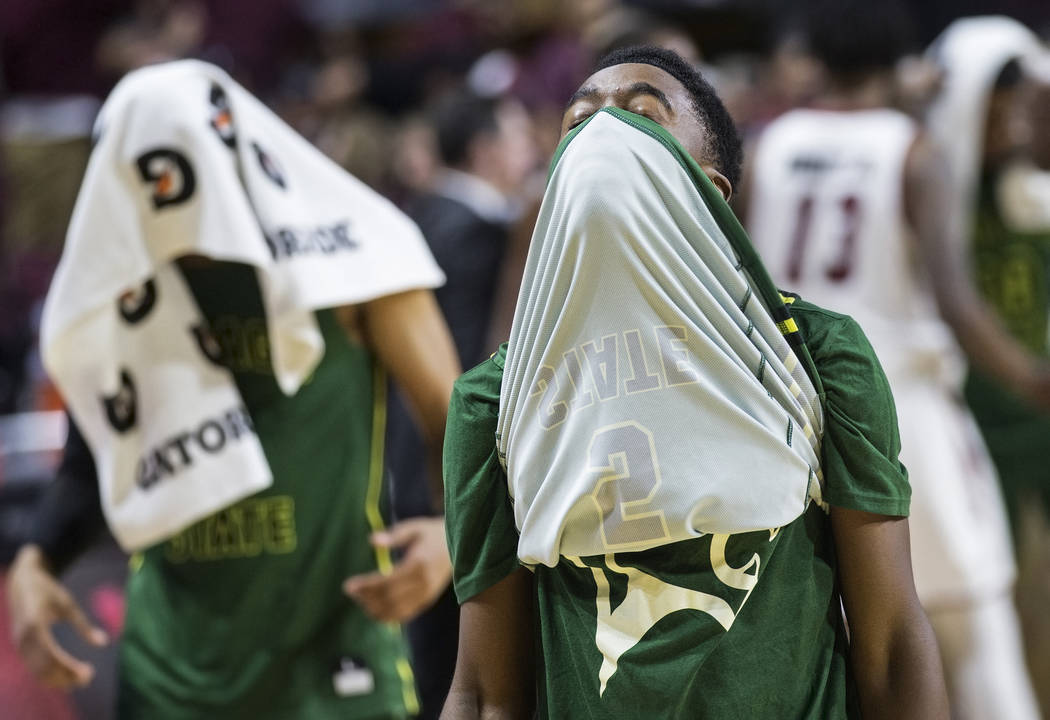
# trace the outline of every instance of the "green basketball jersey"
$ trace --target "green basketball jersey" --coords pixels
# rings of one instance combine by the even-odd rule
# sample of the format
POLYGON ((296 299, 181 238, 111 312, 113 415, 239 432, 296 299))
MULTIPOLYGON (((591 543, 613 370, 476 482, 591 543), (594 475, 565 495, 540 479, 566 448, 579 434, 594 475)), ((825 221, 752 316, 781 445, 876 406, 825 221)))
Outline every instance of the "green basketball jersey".
POLYGON ((987 301, 994 307, 1012 335, 1032 352, 1045 356, 1050 354, 1048 347, 1048 323, 1050 316, 1050 232, 1029 232, 1014 230, 1006 225, 998 208, 993 177, 987 176, 982 180, 974 228, 974 263, 979 287, 987 301))
MULTIPOLYGON (((975 271, 982 294, 993 307, 1012 336, 1034 353, 1045 357, 1050 354, 1048 335, 1050 331, 1050 232, 1023 232, 1007 227, 999 210, 995 190, 995 176, 987 175, 982 180, 973 237, 975 271)), ((1010 515, 1015 516, 1019 499, 1028 488, 1041 493, 1046 507, 1050 510, 1050 475, 1043 447, 1050 430, 1050 415, 1034 407, 976 368, 971 368, 966 385, 966 396, 998 469, 1010 515)))
POLYGON ((183 271, 236 381, 274 475, 273 486, 199 522, 168 541, 133 557, 127 589, 127 615, 121 655, 120 716, 123 720, 357 718, 404 717, 418 710, 413 680, 399 626, 372 621, 340 589, 347 576, 390 567, 389 553, 375 551, 368 542, 368 533, 383 526, 383 425, 385 421, 385 378, 366 348, 349 341, 330 310, 316 314, 326 345, 324 357, 308 382, 291 398, 281 393, 272 374, 266 322, 254 268, 220 262, 183 271))
MULTIPOLYGON (((782 528, 732 535, 709 535, 644 551, 582 558, 562 558, 555 567, 535 567, 539 633, 539 716, 545 718, 585 718, 691 720, 698 718, 800 719, 825 720, 859 717, 848 663, 847 642, 840 611, 833 540, 827 515, 813 504, 801 517, 782 528)), ((796 300, 790 310, 806 339, 824 387, 825 429, 822 460, 826 483, 825 498, 831 505, 894 516, 907 515, 911 489, 897 457, 900 448, 895 411, 889 387, 871 348, 855 321, 796 300)), ((506 345, 488 361, 461 377, 453 392, 445 450, 446 517, 457 597, 463 603, 517 569, 517 534, 505 475, 498 459, 494 438, 506 345)))

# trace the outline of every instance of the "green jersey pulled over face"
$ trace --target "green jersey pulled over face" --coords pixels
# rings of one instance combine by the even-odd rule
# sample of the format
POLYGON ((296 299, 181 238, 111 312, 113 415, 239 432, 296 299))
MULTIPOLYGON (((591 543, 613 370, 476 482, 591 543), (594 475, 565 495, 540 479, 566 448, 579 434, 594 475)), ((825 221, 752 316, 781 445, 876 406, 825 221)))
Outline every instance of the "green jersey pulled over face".
MULTIPOLYGON (((835 719, 860 717, 853 690, 839 599, 834 548, 828 516, 813 504, 801 517, 781 528, 734 535, 709 535, 644 551, 582 558, 562 558, 556 566, 535 568, 539 632, 539 715, 544 718, 656 718, 678 720, 701 718, 835 719)), ((790 297, 792 314, 807 342, 824 387, 825 431, 823 445, 826 502, 839 507, 893 516, 906 516, 911 492, 897 456, 900 448, 894 404, 882 370, 861 329, 851 320, 790 297)), ((456 384, 451 403, 445 453, 446 516, 457 597, 464 603, 518 568, 515 520, 494 439, 506 345, 492 358, 464 375, 456 384)))
POLYGON ((341 591, 346 577, 390 566, 390 557, 371 548, 367 535, 383 525, 383 424, 385 420, 385 378, 366 349, 349 341, 330 310, 317 314, 327 350, 311 379, 292 397, 283 396, 272 375, 266 321, 253 268, 219 262, 183 271, 239 388, 275 477, 272 487, 219 512, 132 559, 121 664, 120 713, 122 720, 240 719, 267 720, 406 717, 418 710, 413 681, 399 626, 373 621, 341 591))

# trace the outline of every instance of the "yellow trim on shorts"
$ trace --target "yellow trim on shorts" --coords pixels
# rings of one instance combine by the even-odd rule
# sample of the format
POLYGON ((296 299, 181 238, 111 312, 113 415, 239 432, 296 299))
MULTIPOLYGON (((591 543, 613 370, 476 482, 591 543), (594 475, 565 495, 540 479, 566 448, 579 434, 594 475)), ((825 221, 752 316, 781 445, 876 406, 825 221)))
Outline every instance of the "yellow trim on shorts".
MULTIPOLYGON (((385 431, 387 416, 387 390, 386 373, 378 362, 373 361, 373 411, 369 479, 366 497, 365 510, 369 526, 373 533, 385 530, 385 524, 380 508, 380 504, 384 466, 385 438, 385 431)), ((375 556, 378 570, 385 575, 394 569, 389 548, 374 547, 375 556)))

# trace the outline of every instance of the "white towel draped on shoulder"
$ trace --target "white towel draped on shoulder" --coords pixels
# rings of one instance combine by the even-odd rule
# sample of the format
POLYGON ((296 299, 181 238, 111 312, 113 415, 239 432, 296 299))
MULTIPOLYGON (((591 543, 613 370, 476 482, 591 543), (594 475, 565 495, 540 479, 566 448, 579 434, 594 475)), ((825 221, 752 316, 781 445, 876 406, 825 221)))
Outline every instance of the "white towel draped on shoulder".
POLYGON ((187 254, 254 265, 266 311, 274 376, 284 393, 293 395, 321 360, 325 346, 314 316, 316 309, 363 302, 407 289, 436 287, 444 280, 415 225, 389 202, 335 165, 217 67, 191 60, 142 68, 121 81, 105 103, 96 124, 96 142, 76 204, 63 255, 46 302, 42 330, 42 357, 96 458, 103 507, 112 531, 126 550, 138 549, 162 540, 196 520, 272 483, 268 465, 230 372, 218 363, 214 342, 173 260, 187 254))
POLYGON ((584 556, 645 549, 710 533, 734 533, 782 526, 801 515, 811 499, 821 501, 819 447, 823 420, 818 392, 784 333, 792 334, 795 324, 748 244, 748 262, 736 250, 748 242, 737 224, 737 248, 723 229, 730 210, 669 133, 637 116, 613 108, 596 113, 578 133, 564 141, 550 178, 531 245, 510 338, 501 391, 497 442, 506 470, 520 536, 518 554, 522 563, 554 565, 560 556, 584 556), (709 204, 718 204, 718 220, 709 204))

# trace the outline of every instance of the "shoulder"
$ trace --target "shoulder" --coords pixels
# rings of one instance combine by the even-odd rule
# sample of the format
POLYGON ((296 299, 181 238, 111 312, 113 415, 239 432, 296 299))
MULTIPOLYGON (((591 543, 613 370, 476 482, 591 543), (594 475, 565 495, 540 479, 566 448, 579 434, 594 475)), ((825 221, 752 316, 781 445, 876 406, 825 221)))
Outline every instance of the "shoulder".
POLYGON ((867 397, 868 402, 879 401, 868 407, 884 412, 892 409, 892 394, 877 356, 861 326, 851 316, 829 310, 789 293, 782 293, 806 343, 824 387, 828 401, 851 406, 865 394, 875 392, 877 397, 867 397))
POLYGON ((462 603, 503 579, 518 567, 516 527, 505 474, 499 461, 495 439, 499 407, 499 395, 506 349, 504 345, 488 359, 461 376, 454 386, 445 438, 443 461, 447 536, 453 567, 453 585, 458 599, 462 603))
POLYGON ((854 345, 859 343, 870 348, 867 338, 859 325, 851 316, 833 311, 805 300, 797 294, 781 291, 793 319, 794 317, 816 363, 818 355, 822 357, 844 345, 854 345))
POLYGON ((898 516, 907 514, 910 491, 905 470, 899 461, 900 443, 896 409, 891 389, 876 354, 859 324, 850 316, 834 312, 805 301, 797 296, 785 295, 790 299, 789 306, 809 349, 824 388, 825 427, 823 449, 827 487, 826 500, 832 505, 881 514, 898 516))
POLYGON ((498 419, 500 393, 506 347, 505 343, 499 350, 487 359, 462 375, 455 381, 449 405, 448 420, 446 428, 444 461, 446 489, 461 476, 473 476, 477 465, 483 463, 489 454, 495 452, 495 436, 498 419), (457 477, 449 478, 450 472, 457 477))
POLYGON ((770 121, 762 128, 758 137, 758 146, 773 146, 784 152, 794 152, 798 149, 799 141, 812 138, 815 130, 818 132, 836 121, 835 114, 825 111, 808 108, 795 108, 781 114, 770 121))
POLYGON ((893 410, 892 393, 876 354, 862 328, 851 316, 829 310, 789 294, 784 294, 787 299, 794 299, 788 305, 808 348, 824 388, 826 400, 844 406, 852 406, 867 394, 870 408, 884 414, 893 410), (869 397, 874 391, 875 397, 869 397))
POLYGON ((793 135, 800 125, 804 127, 808 122, 808 118, 804 116, 804 111, 795 109, 784 113, 775 118, 762 127, 757 137, 753 153, 755 158, 768 156, 773 150, 779 151, 785 145, 784 138, 793 135))
POLYGON ((498 409, 500 389, 502 381, 503 369, 506 355, 507 343, 503 343, 490 357, 473 368, 467 371, 456 380, 453 390, 453 401, 484 407, 491 407, 494 412, 498 409))

